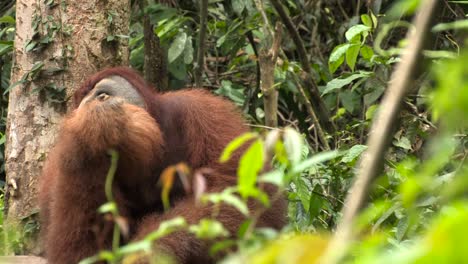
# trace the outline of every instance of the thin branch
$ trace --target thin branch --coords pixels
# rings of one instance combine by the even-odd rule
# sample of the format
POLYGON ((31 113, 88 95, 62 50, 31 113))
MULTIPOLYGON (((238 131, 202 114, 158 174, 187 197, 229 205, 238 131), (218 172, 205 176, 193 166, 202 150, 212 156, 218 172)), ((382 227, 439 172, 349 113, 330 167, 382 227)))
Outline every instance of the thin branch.
POLYGON ((312 77, 312 69, 310 65, 305 47, 301 38, 294 24, 290 18, 287 14, 282 5, 278 0, 270 0, 270 1, 277 12, 281 20, 287 29, 296 47, 301 64, 302 67, 305 72, 305 82, 308 87, 310 87, 310 91, 312 103, 312 105, 317 116, 320 121, 321 126, 323 126, 327 132, 332 133, 335 131, 335 127, 331 121, 330 114, 327 108, 320 95, 317 85, 312 77))
POLYGON ((435 17, 434 13, 442 1, 436 0, 427 0, 421 2, 419 12, 415 19, 415 26, 414 30, 410 31, 408 36, 409 44, 402 55, 401 62, 397 67, 392 76, 392 81, 383 99, 377 115, 373 124, 368 142, 368 149, 363 156, 361 160, 356 179, 346 199, 345 205, 343 209, 343 216, 339 224, 336 232, 327 249, 322 259, 322 263, 338 263, 346 254, 351 241, 354 239, 353 226, 356 217, 361 209, 366 205, 367 201, 368 193, 373 182, 381 172, 383 167, 385 153, 391 141, 393 130, 398 120, 398 115, 405 96, 410 87, 412 81, 418 73, 423 48, 431 41, 426 41, 429 36, 428 31, 434 23, 435 17))
POLYGON ((194 67, 194 71, 195 87, 202 87, 203 83, 202 84, 202 79, 204 63, 205 36, 206 35, 208 7, 208 0, 200 0, 200 21, 199 38, 198 42, 197 61, 194 67))
POLYGON ((311 103, 308 99, 307 101, 307 96, 305 90, 298 80, 295 77, 294 80, 301 95, 299 98, 306 107, 306 109, 309 114, 316 129, 319 140, 322 143, 324 150, 331 150, 331 148, 327 140, 325 133, 319 123, 319 120, 314 111, 311 103))
MULTIPOLYGON (((247 112, 254 112, 255 110, 255 105, 252 101, 258 93, 260 90, 260 81, 261 83, 260 77, 261 73, 260 72, 260 65, 258 59, 257 59, 255 63, 256 63, 256 84, 255 88, 251 89, 248 90, 247 98, 244 103, 243 109, 247 112)), ((248 40, 254 52, 256 58, 259 58, 259 54, 256 45, 253 35, 252 31, 248 31, 246 34, 248 40)))

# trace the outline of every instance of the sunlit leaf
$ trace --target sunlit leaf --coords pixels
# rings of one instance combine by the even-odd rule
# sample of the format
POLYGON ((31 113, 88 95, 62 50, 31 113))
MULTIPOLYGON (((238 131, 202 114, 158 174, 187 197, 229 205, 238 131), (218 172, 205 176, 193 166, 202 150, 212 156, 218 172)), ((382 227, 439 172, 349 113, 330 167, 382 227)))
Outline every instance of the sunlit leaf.
POLYGON ((4 16, 0 17, 0 23, 6 23, 14 25, 15 23, 15 19, 11 16, 4 16))
POLYGON ((350 28, 346 31, 345 36, 348 41, 352 41, 356 36, 362 35, 370 31, 371 27, 365 25, 359 24, 350 28))
POLYGON ((264 157, 263 142, 260 140, 256 140, 247 150, 242 156, 239 163, 238 174, 238 180, 239 192, 242 197, 246 198, 254 192, 258 174, 263 167, 264 161, 264 157))
POLYGON ((346 62, 349 67, 350 67, 351 71, 354 71, 354 69, 360 49, 360 45, 358 44, 352 44, 346 52, 346 62))
POLYGON ((258 136, 254 133, 245 133, 231 141, 225 148, 222 153, 220 157, 220 162, 225 162, 229 160, 234 152, 238 149, 248 141, 258 136))
POLYGON ((180 32, 176 37, 170 46, 168 52, 168 62, 171 63, 175 61, 183 52, 186 46, 187 38, 187 34, 184 32, 180 32))
POLYGON ((373 49, 369 46, 367 45, 363 45, 360 50, 360 53, 361 55, 364 59, 369 60, 373 57, 374 53, 373 49))
POLYGON ((303 171, 311 167, 312 166, 322 163, 335 158, 341 154, 339 151, 335 150, 332 151, 322 152, 315 155, 310 158, 303 161, 293 168, 293 173, 298 173, 303 171))
POLYGON ((102 205, 98 208, 98 212, 101 213, 112 213, 116 212, 117 208, 117 206, 115 202, 109 202, 102 205))
POLYGON ((290 160, 292 167, 296 166, 299 162, 301 158, 302 150, 304 142, 304 141, 301 135, 295 130, 289 127, 288 127, 284 129, 284 146, 289 160, 290 160))
POLYGON ((362 78, 366 78, 370 77, 374 73, 369 72, 365 72, 361 71, 351 75, 345 78, 338 78, 334 79, 327 83, 326 89, 322 92, 322 95, 326 94, 334 90, 339 89, 351 83, 355 80, 362 78))
POLYGON ((370 27, 368 28, 372 28, 373 25, 372 20, 370 16, 366 14, 362 14, 364 15, 361 15, 361 20, 365 26, 370 27))
POLYGON ((341 162, 348 163, 353 161, 357 159, 367 148, 367 146, 365 145, 355 145, 347 151, 346 150, 346 154, 342 157, 341 162))
POLYGON ((334 73, 339 66, 344 62, 344 58, 347 50, 348 50, 351 45, 352 44, 347 43, 345 44, 341 44, 335 47, 330 55, 328 65, 329 63, 329 69, 331 73, 334 73))
POLYGON ((197 238, 208 239, 213 239, 222 237, 226 237, 229 235, 229 231, 218 221, 210 219, 201 219, 199 223, 195 225, 191 225, 189 228, 189 231, 194 234, 195 234, 197 238))

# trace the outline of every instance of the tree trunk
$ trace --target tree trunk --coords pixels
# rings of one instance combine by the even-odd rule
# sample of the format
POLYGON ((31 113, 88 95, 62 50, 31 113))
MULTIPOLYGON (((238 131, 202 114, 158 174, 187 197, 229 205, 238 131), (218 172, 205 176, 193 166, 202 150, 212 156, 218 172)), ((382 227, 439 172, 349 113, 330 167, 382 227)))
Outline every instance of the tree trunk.
POLYGON ((144 35, 144 76, 145 80, 151 84, 159 91, 165 91, 169 90, 169 85, 167 69, 167 53, 164 49, 160 44, 160 40, 158 36, 154 33, 153 26, 150 22, 149 14, 145 14, 143 19, 144 35))
MULTIPOLYGON (((94 72, 108 66, 128 64, 128 40, 118 36, 127 35, 129 30, 130 1, 108 0, 86 0, 78 1, 72 0, 50 1, 18 0, 16 4, 16 32, 14 56, 15 60, 12 70, 11 83, 16 85, 10 86, 7 126, 6 158, 7 192, 5 204, 9 221, 17 221, 34 215, 38 210, 36 202, 37 182, 46 155, 56 137, 58 126, 70 102, 71 95, 84 79, 94 72)), ((28 247, 27 252, 38 253, 38 248, 28 247)))

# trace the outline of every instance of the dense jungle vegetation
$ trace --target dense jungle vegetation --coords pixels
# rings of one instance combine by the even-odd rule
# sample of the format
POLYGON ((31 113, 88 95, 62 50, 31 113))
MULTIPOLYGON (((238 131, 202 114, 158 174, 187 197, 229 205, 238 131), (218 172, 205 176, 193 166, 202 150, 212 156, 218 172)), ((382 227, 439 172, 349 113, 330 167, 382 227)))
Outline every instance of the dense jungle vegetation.
MULTIPOLYGON (((253 132, 236 140, 226 149, 224 159, 247 140, 256 140, 241 159, 238 188, 200 198, 216 203, 225 202, 245 213, 249 220, 239 231, 239 240, 224 239, 226 232, 216 221, 201 222, 197 225, 188 225, 182 218, 177 218, 160 227, 151 238, 106 252, 82 263, 92 263, 97 259, 104 259, 112 263, 125 254, 124 263, 132 263, 131 254, 139 250, 147 249, 152 241, 175 230, 186 229, 201 237, 220 239, 211 249, 215 252, 236 245, 223 263, 313 263, 323 257, 331 263, 467 263, 468 245, 465 237, 468 233, 468 165, 466 160, 468 153, 468 48, 468 1, 440 0, 433 16, 434 22, 424 36, 424 45, 408 50, 414 40, 406 34, 416 27, 415 17, 430 1, 418 0, 327 1, 317 0, 208 0, 203 65, 198 67, 199 34, 201 26, 199 1, 132 1, 131 25, 128 36, 109 36, 129 39, 131 67, 143 72, 145 54, 144 18, 146 14, 166 55, 167 80, 160 82, 161 90, 175 90, 200 84, 212 92, 230 99, 240 108, 249 121, 253 132), (381 103, 403 76, 394 73, 407 52, 422 54, 415 62, 415 68, 404 81, 408 86, 390 134, 380 142, 382 163, 375 179, 362 189, 366 201, 360 203, 359 214, 352 217, 351 234, 336 244, 346 207, 352 202, 346 198, 355 180, 364 169, 359 167, 363 153, 369 150, 369 134, 378 128, 380 114, 390 110, 381 103), (254 229, 249 226, 259 215, 249 214, 245 202, 248 197, 269 203, 257 188, 256 181, 275 183, 287 194, 289 224, 281 232, 265 229, 254 229), (277 107, 272 121, 268 91, 261 85, 268 80, 260 73, 270 66, 274 90, 278 93, 277 107), (259 165, 271 158, 274 170, 261 175, 259 165), (328 258, 331 250, 342 252, 340 256, 328 258)), ((0 7, 0 210, 6 195, 5 148, 9 93, 17 87, 10 82, 15 36, 15 1, 3 1, 0 7)), ((32 218, 27 218, 18 226, 9 226, 4 223, 5 216, 0 212, 0 255, 28 253, 25 246, 38 232, 38 223, 32 218)), ((60 91, 50 88, 50 98, 55 101, 60 91)))

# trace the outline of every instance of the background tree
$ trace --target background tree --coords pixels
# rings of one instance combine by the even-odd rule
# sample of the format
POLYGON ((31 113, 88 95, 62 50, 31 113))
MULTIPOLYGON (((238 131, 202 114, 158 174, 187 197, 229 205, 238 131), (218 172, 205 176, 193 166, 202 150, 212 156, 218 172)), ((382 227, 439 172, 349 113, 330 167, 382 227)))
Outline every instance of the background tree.
POLYGON ((115 65, 124 65, 128 63, 128 39, 130 2, 114 0, 108 1, 44 1, 22 0, 16 2, 16 32, 14 54, 15 60, 12 67, 11 84, 7 89, 9 100, 6 146, 5 156, 6 160, 6 176, 5 209, 9 220, 23 220, 33 216, 38 211, 35 200, 37 178, 40 174, 43 160, 54 141, 58 125, 67 108, 71 94, 87 76, 105 67, 115 65))

